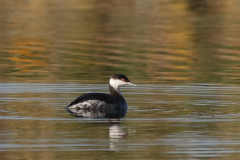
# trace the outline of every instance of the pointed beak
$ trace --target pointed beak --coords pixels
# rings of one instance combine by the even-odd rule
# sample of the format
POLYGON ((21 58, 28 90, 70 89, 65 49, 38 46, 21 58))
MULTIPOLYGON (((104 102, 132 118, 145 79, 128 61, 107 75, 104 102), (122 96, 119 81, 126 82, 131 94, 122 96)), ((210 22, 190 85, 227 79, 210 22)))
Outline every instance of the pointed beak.
POLYGON ((127 81, 127 85, 134 86, 136 86, 134 83, 128 82, 127 81))

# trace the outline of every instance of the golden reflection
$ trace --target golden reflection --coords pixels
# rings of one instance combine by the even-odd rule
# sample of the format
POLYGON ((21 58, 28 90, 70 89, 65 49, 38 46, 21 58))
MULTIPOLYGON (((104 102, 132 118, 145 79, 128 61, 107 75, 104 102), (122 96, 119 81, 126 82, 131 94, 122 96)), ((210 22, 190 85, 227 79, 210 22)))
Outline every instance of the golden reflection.
POLYGON ((22 49, 20 50, 9 50, 9 53, 12 53, 20 55, 29 56, 33 57, 37 55, 33 55, 31 51, 28 49, 22 49))
POLYGON ((17 65, 15 66, 17 69, 24 68, 29 68, 33 67, 44 66, 45 64, 45 62, 43 61, 37 60, 23 59, 15 57, 10 57, 9 60, 10 60, 17 63, 17 65), (26 64, 27 63, 29 64, 26 64))
MULTIPOLYGON (((240 77, 240 29, 239 17, 240 13, 238 0, 218 1, 195 0, 179 1, 165 0, 135 1, 131 0, 123 1, 77 1, 73 0, 63 1, 50 1, 34 0, 24 1, 14 0, 10 1, 0 1, 0 80, 7 82, 21 82, 34 81, 38 83, 47 82, 53 83, 62 81, 82 83, 106 83, 109 75, 117 72, 127 74, 139 84, 160 84, 199 83, 238 84, 240 77)), ((136 131, 136 135, 122 140, 121 137, 128 133, 117 124, 108 126, 108 124, 80 123, 75 120, 71 121, 63 107, 57 104, 65 105, 65 97, 69 97, 69 93, 47 93, 35 94, 31 93, 9 94, 1 99, 1 116, 6 119, 1 119, 1 158, 6 159, 91 159, 111 157, 115 159, 177 159, 192 159, 196 153, 200 159, 209 158, 225 159, 234 160, 239 154, 239 94, 238 85, 232 85, 228 90, 221 86, 216 90, 202 86, 199 92, 194 92, 196 88, 190 85, 191 92, 186 92, 184 87, 177 89, 168 88, 168 90, 149 86, 137 90, 137 94, 126 91, 131 107, 127 114, 128 118, 123 125, 130 126, 136 131), (11 147, 4 148, 6 144, 18 144, 24 148, 11 147), (124 151, 113 153, 107 149, 118 149, 121 145, 124 151), (151 121, 138 121, 138 119, 158 119, 151 121), (167 143, 158 143, 160 139, 167 143), (204 114, 208 118, 201 118, 204 114), (206 143, 193 143, 197 141, 206 143), (205 148, 210 150, 201 151, 205 148), (39 100, 28 100, 34 98, 39 100)))
MULTIPOLYGON (((89 77, 96 74, 96 77, 103 77, 112 73, 119 72, 127 74, 131 74, 137 79, 142 79, 147 76, 153 81, 147 82, 152 84, 167 83, 175 83, 210 82, 236 83, 240 76, 236 73, 239 67, 238 65, 239 57, 239 45, 238 27, 233 27, 239 24, 236 20, 237 16, 232 16, 239 12, 234 5, 235 0, 214 3, 210 1, 208 2, 190 1, 173 3, 172 1, 162 3, 162 1, 153 1, 137 3, 130 1, 124 2, 108 2, 110 1, 98 2, 94 1, 82 2, 69 1, 64 3, 49 1, 51 2, 37 1, 28 3, 20 2, 22 7, 13 9, 5 4, 1 5, 6 9, 1 12, 6 21, 1 21, 2 27, 0 29, 2 34, 0 38, 6 40, 1 43, 2 50, 0 60, 2 68, 0 76, 2 79, 11 80, 27 81, 31 80, 42 81, 80 80, 95 83, 89 77), (230 72, 231 77, 227 76, 230 72), (7 23, 8 20, 13 23, 7 23), (40 77, 37 73, 41 73, 40 77)), ((11 3, 19 4, 19 2, 15 1, 11 3)), ((104 81, 100 78, 99 82, 104 81)))

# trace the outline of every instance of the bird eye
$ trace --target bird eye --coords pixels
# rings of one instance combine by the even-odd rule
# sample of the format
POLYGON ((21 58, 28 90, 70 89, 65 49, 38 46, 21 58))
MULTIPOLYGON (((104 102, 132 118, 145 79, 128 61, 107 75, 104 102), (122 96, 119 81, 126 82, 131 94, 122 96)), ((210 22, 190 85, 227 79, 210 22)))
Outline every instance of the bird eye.
POLYGON ((125 82, 127 81, 124 79, 120 79, 125 82))

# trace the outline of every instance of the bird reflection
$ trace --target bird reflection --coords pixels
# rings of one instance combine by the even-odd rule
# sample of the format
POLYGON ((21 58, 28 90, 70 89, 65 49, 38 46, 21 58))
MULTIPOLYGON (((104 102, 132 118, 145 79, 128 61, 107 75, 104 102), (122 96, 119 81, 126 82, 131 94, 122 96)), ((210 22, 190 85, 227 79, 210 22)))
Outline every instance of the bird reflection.
POLYGON ((127 133, 122 130, 122 128, 120 128, 120 120, 118 119, 109 119, 110 124, 109 127, 109 137, 112 139, 122 138, 127 136, 127 133))
POLYGON ((119 145, 116 145, 121 142, 121 139, 127 137, 127 132, 125 132, 123 128, 120 127, 120 118, 123 118, 125 115, 127 111, 127 109, 123 109, 122 107, 116 107, 110 108, 106 107, 98 108, 93 109, 95 108, 87 107, 89 108, 77 108, 79 109, 66 108, 68 112, 72 115, 80 118, 99 119, 108 118, 109 120, 109 129, 110 149, 114 149, 112 150, 118 149, 115 147, 119 145))
POLYGON ((110 124, 109 127, 109 138, 110 140, 109 145, 111 150, 116 150, 119 143, 121 143, 121 139, 127 137, 128 135, 128 133, 123 130, 124 129, 120 127, 120 120, 118 119, 109 119, 110 124))

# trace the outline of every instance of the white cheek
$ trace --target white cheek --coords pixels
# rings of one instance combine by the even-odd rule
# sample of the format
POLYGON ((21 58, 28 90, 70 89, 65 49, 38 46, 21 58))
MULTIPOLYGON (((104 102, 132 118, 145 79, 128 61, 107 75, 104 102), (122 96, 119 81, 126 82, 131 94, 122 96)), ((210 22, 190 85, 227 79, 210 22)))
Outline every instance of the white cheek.
POLYGON ((117 88, 120 86, 122 86, 128 84, 118 79, 110 79, 110 82, 109 82, 112 87, 117 88))

